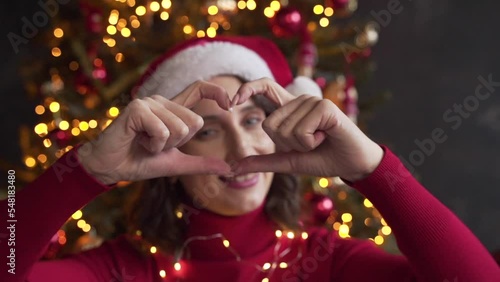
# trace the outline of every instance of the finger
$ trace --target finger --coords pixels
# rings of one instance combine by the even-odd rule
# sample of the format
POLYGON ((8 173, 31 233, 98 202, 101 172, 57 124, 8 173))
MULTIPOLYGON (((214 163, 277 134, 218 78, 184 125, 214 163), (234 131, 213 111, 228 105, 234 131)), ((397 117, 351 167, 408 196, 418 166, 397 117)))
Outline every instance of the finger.
POLYGON ((297 173, 297 160, 300 160, 300 156, 304 153, 296 152, 292 152, 286 153, 278 152, 274 153, 265 155, 256 155, 247 157, 237 162, 237 164, 233 165, 232 170, 234 174, 243 174, 255 172, 265 172, 288 173, 297 173))
POLYGON ((263 95, 276 105, 278 106, 282 106, 295 99, 295 96, 291 94, 278 84, 274 81, 268 78, 262 78, 257 80, 245 83, 241 85, 235 97, 238 97, 238 101, 234 104, 239 105, 243 103, 248 100, 251 96, 258 95, 263 95))
POLYGON ((278 151, 288 152, 292 150, 294 146, 290 146, 290 140, 287 140, 287 138, 283 138, 280 128, 284 123, 288 123, 289 119, 295 114, 293 114, 304 102, 308 96, 303 95, 294 100, 282 107, 276 110, 264 120, 262 126, 266 133, 270 136, 273 141, 277 146, 277 149, 282 149, 278 151))
POLYGON ((160 104, 167 110, 171 112, 181 119, 184 124, 188 127, 188 133, 174 146, 180 147, 189 141, 203 126, 204 122, 202 118, 191 110, 185 107, 175 103, 161 96, 157 95, 154 95, 150 97, 160 104))
POLYGON ((128 117, 125 123, 126 131, 133 131, 134 135, 138 136, 138 141, 149 151, 155 153, 160 152, 163 148, 170 134, 169 130, 165 124, 160 118, 152 112, 147 102, 141 99, 137 99, 129 103, 131 104, 127 107, 128 117))
POLYGON ((174 147, 178 146, 180 142, 184 140, 189 133, 190 129, 186 123, 175 114, 171 111, 166 108, 151 97, 146 97, 145 100, 148 104, 151 110, 166 126, 169 130, 170 134, 163 147, 162 150, 167 150, 174 147))
MULTIPOLYGON (((319 120, 323 114, 322 112, 316 110, 318 104, 320 100, 318 97, 306 96, 305 100, 300 101, 300 106, 296 108, 294 112, 287 117, 283 119, 277 130, 279 139, 286 141, 288 145, 294 150, 301 152, 307 152, 312 150, 319 145, 318 140, 310 138, 316 136, 313 134, 317 131, 319 125, 313 122, 319 120)), ((296 102, 294 101, 290 103, 296 102)))
POLYGON ((185 107, 190 108, 194 107, 200 100, 205 99, 210 99, 216 101, 217 103, 222 109, 229 110, 231 105, 231 101, 227 92, 224 88, 218 85, 209 82, 203 81, 197 81, 192 84, 172 99, 172 101, 185 107))
POLYGON ((180 175, 209 174, 226 175, 232 174, 230 165, 220 159, 210 157, 194 156, 185 154, 181 152, 176 148, 172 148, 171 150, 162 152, 150 159, 147 166, 152 175, 150 177, 158 177, 180 175))

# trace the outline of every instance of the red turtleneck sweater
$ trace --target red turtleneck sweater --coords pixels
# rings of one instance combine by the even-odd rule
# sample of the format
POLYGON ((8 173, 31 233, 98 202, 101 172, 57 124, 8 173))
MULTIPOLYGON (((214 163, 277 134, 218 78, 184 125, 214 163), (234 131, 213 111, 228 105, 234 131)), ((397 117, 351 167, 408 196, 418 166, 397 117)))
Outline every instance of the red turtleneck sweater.
POLYGON ((126 237, 120 237, 94 249, 60 260, 38 262, 52 236, 76 210, 110 188, 98 182, 81 167, 74 149, 70 151, 32 183, 15 196, 15 274, 8 273, 11 250, 8 245, 12 223, 7 221, 7 201, 0 202, 0 241, 0 281, 70 281, 74 282, 93 281, 117 282, 138 281, 267 281, 293 282, 298 281, 348 281, 352 282, 363 281, 398 282, 407 281, 466 282, 489 282, 500 281, 500 269, 484 247, 464 224, 415 180, 396 157, 384 146, 385 154, 381 163, 375 171, 365 179, 352 184, 374 204, 391 227, 404 256, 387 254, 369 241, 339 238, 333 233, 321 228, 309 230, 307 240, 300 236, 290 239, 285 236, 277 238, 275 234, 276 226, 266 215, 262 207, 243 216, 227 217, 204 211, 190 215, 188 238, 192 238, 184 249, 180 270, 175 270, 170 257, 144 255, 136 250, 126 237), (229 249, 224 246, 223 239, 230 241, 229 249), (224 238, 214 236, 210 238, 213 234, 222 234, 224 238), (166 276, 163 280, 159 272, 166 276))

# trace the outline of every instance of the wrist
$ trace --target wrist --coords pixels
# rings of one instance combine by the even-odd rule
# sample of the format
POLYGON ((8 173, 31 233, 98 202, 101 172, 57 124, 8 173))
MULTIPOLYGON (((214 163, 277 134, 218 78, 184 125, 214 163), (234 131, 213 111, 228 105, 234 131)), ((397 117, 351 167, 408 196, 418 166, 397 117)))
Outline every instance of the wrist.
POLYGON ((365 153, 364 161, 361 162, 361 165, 358 170, 354 173, 350 175, 346 175, 346 176, 341 178, 351 183, 362 180, 372 174, 380 164, 383 158, 384 154, 384 150, 377 144, 373 142, 369 147, 371 148, 365 153))
POLYGON ((91 153, 93 149, 91 143, 86 143, 77 149, 77 156, 80 164, 89 175, 98 181, 106 185, 111 185, 117 182, 110 177, 100 171, 97 167, 99 161, 94 158, 91 153))

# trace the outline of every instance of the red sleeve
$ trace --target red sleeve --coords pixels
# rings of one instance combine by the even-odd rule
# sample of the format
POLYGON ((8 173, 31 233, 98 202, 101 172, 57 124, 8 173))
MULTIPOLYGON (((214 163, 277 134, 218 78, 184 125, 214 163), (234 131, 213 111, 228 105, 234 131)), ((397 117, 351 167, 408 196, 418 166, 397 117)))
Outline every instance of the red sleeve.
MULTIPOLYGON (((8 200, 0 201, 0 235, 5 234, 0 239, 0 270, 0 281, 24 281, 32 268, 42 255, 51 238, 57 231, 74 212, 86 204, 99 194, 111 188, 99 182, 87 173, 78 160, 75 148, 63 156, 33 182, 15 194, 15 205, 8 205, 8 200), (8 209, 14 207, 15 211, 8 213, 8 209)), ((57 268, 64 269, 67 264, 52 264, 52 269, 57 268)), ((76 275, 72 281, 77 281, 76 275)))
POLYGON ((344 249, 343 264, 342 272, 347 275, 341 281, 431 281, 447 282, 464 281, 485 282, 498 281, 500 277, 500 269, 486 249, 467 227, 448 209, 433 196, 419 183, 412 176, 397 157, 388 148, 383 147, 385 153, 382 161, 375 171, 368 177, 351 185, 369 199, 379 211, 387 223, 391 226, 400 249, 405 257, 390 255, 378 250, 369 242, 343 241, 339 248, 344 249), (352 272, 359 276, 357 280, 352 279, 352 272), (363 264, 361 272, 359 266, 363 264))

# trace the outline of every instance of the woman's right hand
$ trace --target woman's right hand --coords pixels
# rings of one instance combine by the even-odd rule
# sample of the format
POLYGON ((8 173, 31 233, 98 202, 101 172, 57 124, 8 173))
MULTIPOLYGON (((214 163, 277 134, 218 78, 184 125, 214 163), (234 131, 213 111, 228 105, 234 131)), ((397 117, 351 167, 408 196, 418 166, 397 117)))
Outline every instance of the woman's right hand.
POLYGON ((158 95, 133 100, 109 126, 99 135, 97 139, 86 143, 78 149, 78 156, 81 164, 90 174, 105 184, 111 184, 121 181, 133 181, 168 176, 195 174, 229 174, 231 170, 230 166, 223 160, 205 157, 188 155, 181 152, 177 149, 191 139, 196 132, 203 126, 203 119, 189 109, 202 99, 214 99, 222 109, 230 110, 231 101, 225 89, 214 84, 199 80, 188 87, 174 98, 170 100, 158 95))

